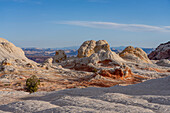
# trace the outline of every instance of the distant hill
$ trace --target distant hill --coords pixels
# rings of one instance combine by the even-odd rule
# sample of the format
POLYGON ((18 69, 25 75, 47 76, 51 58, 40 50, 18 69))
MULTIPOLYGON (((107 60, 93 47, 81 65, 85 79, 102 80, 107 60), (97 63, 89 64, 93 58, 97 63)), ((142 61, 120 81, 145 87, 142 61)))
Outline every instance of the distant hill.
POLYGON ((79 48, 79 46, 71 46, 69 47, 58 48, 54 48, 52 49, 56 49, 59 50, 57 49, 66 50, 78 50, 79 48))

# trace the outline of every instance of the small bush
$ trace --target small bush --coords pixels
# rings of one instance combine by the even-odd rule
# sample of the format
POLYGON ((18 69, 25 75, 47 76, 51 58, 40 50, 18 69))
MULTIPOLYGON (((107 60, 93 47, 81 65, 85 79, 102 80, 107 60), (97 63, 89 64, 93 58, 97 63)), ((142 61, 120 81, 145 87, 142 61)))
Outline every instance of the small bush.
POLYGON ((26 90, 31 93, 33 93, 37 91, 38 89, 39 84, 40 86, 40 81, 34 74, 33 76, 27 79, 26 82, 26 90))
POLYGON ((98 71, 95 67, 93 70, 92 68, 92 72, 96 73, 98 71))

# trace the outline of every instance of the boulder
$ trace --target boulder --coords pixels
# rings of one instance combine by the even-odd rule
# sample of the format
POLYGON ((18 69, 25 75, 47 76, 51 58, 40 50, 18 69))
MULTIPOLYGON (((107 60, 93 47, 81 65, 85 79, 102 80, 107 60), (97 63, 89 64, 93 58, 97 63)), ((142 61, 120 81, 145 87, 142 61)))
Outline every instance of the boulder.
POLYGON ((52 64, 53 62, 53 58, 49 58, 45 60, 44 63, 44 64, 48 63, 46 64, 52 64))
POLYGON ((140 48, 135 48, 131 46, 129 46, 126 48, 119 54, 120 56, 121 57, 126 60, 129 61, 139 63, 143 62, 141 63, 148 63, 152 64, 152 63, 147 56, 147 54, 140 48))
POLYGON ((100 61, 111 60, 111 62, 112 62, 116 65, 121 65, 122 61, 123 62, 125 61, 115 53, 111 51, 107 51, 101 50, 97 53, 95 53, 91 55, 88 59, 90 63, 96 64, 100 62, 100 61))
POLYGON ((53 59, 53 62, 56 63, 61 63, 59 62, 63 61, 67 59, 67 56, 63 50, 57 50, 55 55, 53 59))
POLYGON ((110 46, 106 40, 100 40, 96 42, 96 45, 94 49, 95 53, 98 53, 100 50, 111 51, 110 46))
POLYGON ((169 42, 161 44, 154 50, 156 51, 151 52, 148 56, 150 59, 155 60, 168 59, 170 60, 170 40, 169 42))
POLYGON ((17 66, 12 62, 15 60, 10 59, 6 59, 2 61, 0 67, 0 71, 3 71, 5 73, 12 72, 16 72, 17 69, 15 67, 17 66))
POLYGON ((86 41, 82 44, 78 50, 78 54, 77 57, 81 58, 85 57, 89 57, 90 56, 94 53, 98 53, 100 50, 111 51, 110 48, 110 47, 107 41, 103 40, 96 41, 92 40, 88 41, 86 41))
POLYGON ((78 50, 78 56, 77 57, 81 58, 85 57, 89 57, 90 56, 94 53, 95 53, 94 49, 96 45, 96 41, 92 40, 88 41, 86 41, 82 44, 78 50))
POLYGON ((167 59, 162 59, 157 62, 155 63, 160 66, 170 67, 170 61, 167 59))

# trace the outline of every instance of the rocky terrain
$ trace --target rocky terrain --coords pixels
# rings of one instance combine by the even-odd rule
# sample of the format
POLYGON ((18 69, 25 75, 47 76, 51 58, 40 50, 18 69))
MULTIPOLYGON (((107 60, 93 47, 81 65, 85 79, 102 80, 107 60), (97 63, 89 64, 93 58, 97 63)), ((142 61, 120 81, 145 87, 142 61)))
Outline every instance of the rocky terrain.
POLYGON ((22 48, 25 53, 26 57, 38 63, 42 63, 47 59, 54 56, 56 52, 56 50, 62 50, 60 49, 64 50, 64 51, 68 57, 75 56, 77 55, 77 50, 71 47, 69 49, 69 47, 67 48, 45 48, 47 49, 39 48, 22 48))
POLYGON ((156 48, 156 50, 150 53, 149 56, 150 59, 155 60, 168 59, 170 60, 170 40, 169 42, 161 44, 156 48))
POLYGON ((95 41, 94 40, 86 41, 82 44, 78 50, 78 56, 68 57, 64 50, 57 50, 53 57, 46 59, 44 63, 39 64, 25 57, 24 52, 6 40, 1 38, 0 41, 0 50, 2 51, 0 55, 0 70, 1 68, 0 77, 0 112, 19 112, 23 113, 30 112, 80 112, 164 112, 169 111, 169 96, 170 91, 169 84, 170 66, 169 60, 161 60, 153 61, 148 58, 146 53, 141 49, 130 46, 126 48, 121 53, 117 54, 110 49, 110 46, 107 41, 103 40, 95 41), (25 89, 25 80, 35 74, 40 80, 40 85, 37 93, 32 94, 28 94, 25 89), (149 80, 154 79, 156 80, 149 80))
POLYGON ((126 86, 116 86, 108 88, 96 88, 92 87, 83 89, 80 88, 57 91, 46 93, 48 92, 38 92, 31 95, 25 92, 0 92, 0 97, 1 102, 5 101, 7 104, 0 105, 0 112, 5 113, 11 113, 9 112, 18 113, 30 113, 34 112, 35 113, 63 113, 67 112, 76 113, 84 112, 97 113, 99 112, 104 113, 118 113, 116 112, 125 113, 170 113, 170 77, 165 78, 157 79, 147 81, 139 84, 126 86), (15 102, 10 103, 14 100, 15 102))
MULTIPOLYGON (((71 47, 57 48, 22 48, 25 53, 26 57, 38 63, 42 63, 47 59, 54 56, 57 50, 64 50, 64 51, 67 56, 68 57, 77 56, 78 52, 78 48, 80 48, 76 46, 74 47, 75 46, 71 47)), ((110 48, 113 52, 118 53, 122 52, 126 47, 122 46, 118 47, 110 47, 110 48)), ((153 48, 142 48, 142 50, 146 52, 148 54, 155 49, 153 48)))

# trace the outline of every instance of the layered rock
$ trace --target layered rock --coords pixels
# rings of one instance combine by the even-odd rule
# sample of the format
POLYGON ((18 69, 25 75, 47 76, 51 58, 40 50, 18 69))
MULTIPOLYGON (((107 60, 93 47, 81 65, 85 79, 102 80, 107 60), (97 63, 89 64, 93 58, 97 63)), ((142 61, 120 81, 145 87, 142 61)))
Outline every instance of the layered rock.
POLYGON ((129 46, 126 48, 119 54, 120 56, 121 57, 126 60, 128 61, 140 63, 142 62, 143 63, 150 63, 151 64, 152 63, 147 56, 147 54, 140 48, 135 48, 131 46, 129 46))
POLYGON ((156 51, 151 52, 148 56, 150 59, 155 60, 165 59, 169 59, 170 61, 170 40, 169 42, 161 44, 154 50, 156 51))
POLYGON ((96 41, 92 40, 88 41, 85 41, 81 46, 78 51, 78 56, 75 58, 65 60, 67 61, 61 62, 62 67, 70 68, 78 70, 93 70, 92 67, 100 66, 104 63, 106 62, 110 65, 114 66, 118 66, 122 65, 123 62, 125 62, 120 56, 110 50, 110 47, 106 40, 102 40, 96 41))
POLYGON ((89 57, 84 60, 86 63, 88 59, 88 63, 96 64, 101 61, 108 60, 110 60, 116 63, 116 64, 120 64, 120 63, 125 61, 115 53, 110 50, 110 46, 107 41, 103 40, 95 41, 93 40, 89 41, 85 41, 79 49, 78 52, 78 56, 79 58, 84 57, 89 57))
POLYGON ((111 51, 107 51, 101 50, 97 53, 92 54, 89 58, 88 58, 90 63, 96 64, 103 61, 108 60, 109 60, 115 64, 116 65, 121 65, 122 61, 123 62, 125 61, 115 53, 111 51))
POLYGON ((82 44, 78 50, 78 56, 79 58, 88 57, 92 55, 94 53, 98 53, 100 50, 111 51, 110 48, 110 47, 107 41, 103 40, 96 41, 92 40, 88 41, 86 41, 82 44))
POLYGON ((45 65, 45 63, 50 64, 54 63, 53 62, 53 58, 49 58, 45 60, 44 63, 45 65))
POLYGON ((9 59, 7 58, 11 59, 9 58, 16 59, 20 59, 28 61, 28 60, 25 55, 22 49, 15 46, 15 45, 8 41, 2 38, 0 38, 0 62, 1 62, 5 59, 9 59))
POLYGON ((29 60, 25 55, 22 49, 15 46, 15 45, 8 41, 2 38, 0 38, 0 71, 2 71, 6 73, 17 72, 18 69, 25 68, 30 67, 28 68, 33 68, 37 67, 37 64, 33 61, 29 60))
POLYGON ((157 62, 155 63, 160 66, 170 67, 170 61, 167 59, 162 59, 157 62))
POLYGON ((64 51, 62 50, 57 50, 55 55, 53 59, 54 64, 55 63, 58 63, 62 61, 66 60, 67 57, 64 51))

